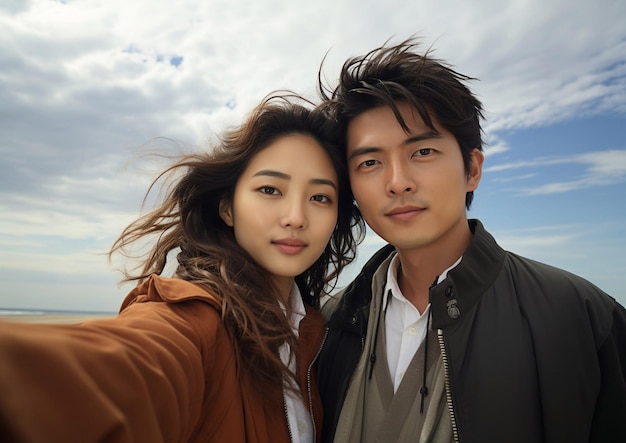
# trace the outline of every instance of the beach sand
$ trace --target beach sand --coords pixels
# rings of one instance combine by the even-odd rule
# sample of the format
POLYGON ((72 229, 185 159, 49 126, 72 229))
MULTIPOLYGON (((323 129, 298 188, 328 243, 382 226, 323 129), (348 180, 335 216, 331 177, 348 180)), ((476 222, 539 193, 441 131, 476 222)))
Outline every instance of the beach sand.
POLYGON ((30 315, 0 315, 0 320, 27 323, 76 323, 88 320, 111 317, 117 315, 113 313, 109 314, 104 313, 100 314, 80 313, 73 314, 72 312, 67 314, 52 314, 30 315))

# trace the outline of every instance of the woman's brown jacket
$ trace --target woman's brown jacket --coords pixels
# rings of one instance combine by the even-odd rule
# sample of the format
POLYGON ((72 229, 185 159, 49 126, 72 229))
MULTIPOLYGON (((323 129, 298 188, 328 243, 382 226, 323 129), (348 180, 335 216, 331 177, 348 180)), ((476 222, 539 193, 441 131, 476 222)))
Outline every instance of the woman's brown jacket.
MULTIPOLYGON (((126 298, 117 317, 100 319, 73 325, 38 325, 9 322, 0 322, 0 442, 50 443, 129 442, 141 443, 224 442, 274 443, 290 441, 282 395, 279 391, 274 399, 259 395, 248 374, 243 373, 238 376, 232 346, 221 321, 221 304, 218 298, 196 285, 180 280, 153 276, 133 290, 126 298)), ((307 307, 307 315, 300 325, 300 344, 297 357, 297 378, 306 403, 314 417, 316 440, 320 440, 321 406, 311 368, 325 330, 321 315, 307 307)))

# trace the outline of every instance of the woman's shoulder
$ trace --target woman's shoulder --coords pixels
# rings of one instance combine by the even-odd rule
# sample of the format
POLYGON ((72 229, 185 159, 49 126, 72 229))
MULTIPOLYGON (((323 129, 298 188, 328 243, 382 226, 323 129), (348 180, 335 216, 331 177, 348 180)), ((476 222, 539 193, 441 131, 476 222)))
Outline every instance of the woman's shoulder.
POLYGON ((192 300, 197 300, 205 302, 209 304, 217 310, 221 311, 221 298, 198 284, 177 278, 171 278, 159 276, 154 274, 141 283, 128 294, 122 304, 120 311, 135 303, 152 302, 156 302, 179 303, 192 300))

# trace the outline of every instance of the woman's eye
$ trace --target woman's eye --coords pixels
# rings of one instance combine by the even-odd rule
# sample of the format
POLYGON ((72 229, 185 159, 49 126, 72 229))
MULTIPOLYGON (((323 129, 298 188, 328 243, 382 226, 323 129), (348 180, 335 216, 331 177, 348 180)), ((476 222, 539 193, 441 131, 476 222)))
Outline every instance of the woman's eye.
POLYGON ((259 190, 261 193, 269 195, 278 195, 279 193, 279 191, 275 188, 271 186, 262 186, 259 190))
POLYGON ((313 199, 311 200, 322 203, 326 203, 330 202, 330 198, 328 196, 324 195, 316 195, 310 198, 313 199))
POLYGON ((365 160, 361 165, 365 167, 370 167, 375 165, 376 164, 376 160, 371 159, 369 160, 365 160))

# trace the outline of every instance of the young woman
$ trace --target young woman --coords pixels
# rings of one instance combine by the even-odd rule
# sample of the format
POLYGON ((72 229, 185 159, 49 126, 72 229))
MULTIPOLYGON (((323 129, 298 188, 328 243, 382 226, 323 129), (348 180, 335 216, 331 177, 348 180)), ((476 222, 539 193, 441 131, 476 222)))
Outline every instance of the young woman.
POLYGON ((139 284, 125 299, 117 317, 69 325, 41 325, 10 323, 0 324, 0 442, 307 442, 320 441, 321 407, 311 369, 325 332, 322 318, 313 308, 339 271, 354 258, 355 248, 363 232, 358 210, 353 204, 335 131, 320 110, 310 110, 283 98, 271 98, 262 103, 240 127, 227 133, 211 152, 186 156, 160 177, 175 177, 160 206, 128 226, 113 246, 112 253, 144 246, 146 239, 157 239, 136 272, 126 276, 139 284), (177 268, 172 279, 161 275, 173 251, 177 251, 177 268))

